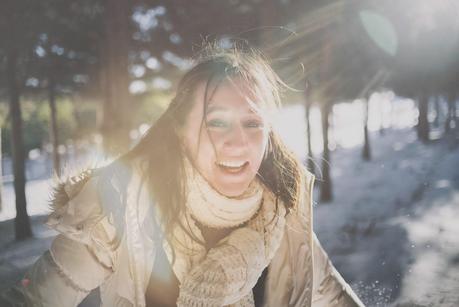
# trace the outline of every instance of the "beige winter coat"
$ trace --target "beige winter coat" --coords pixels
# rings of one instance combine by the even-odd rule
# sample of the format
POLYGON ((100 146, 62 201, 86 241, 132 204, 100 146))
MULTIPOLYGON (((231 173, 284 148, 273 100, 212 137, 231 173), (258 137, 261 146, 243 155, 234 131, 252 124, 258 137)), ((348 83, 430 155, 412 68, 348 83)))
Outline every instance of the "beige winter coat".
MULTIPOLYGON (((154 214, 154 204, 145 189, 139 189, 141 180, 136 168, 114 163, 107 167, 94 171, 85 173, 62 184, 56 191, 54 202, 54 210, 47 223, 60 233, 53 242, 51 247, 34 265, 27 274, 30 283, 22 289, 27 305, 36 306, 77 306, 91 290, 100 287, 101 305, 110 307, 145 306, 145 294, 158 246, 158 241, 155 237, 154 214)), ((269 266, 265 286, 265 306, 279 307, 284 306, 364 306, 332 265, 312 230, 312 191, 314 176, 308 173, 306 180, 307 188, 299 211, 287 216, 285 234, 280 247, 269 266)))

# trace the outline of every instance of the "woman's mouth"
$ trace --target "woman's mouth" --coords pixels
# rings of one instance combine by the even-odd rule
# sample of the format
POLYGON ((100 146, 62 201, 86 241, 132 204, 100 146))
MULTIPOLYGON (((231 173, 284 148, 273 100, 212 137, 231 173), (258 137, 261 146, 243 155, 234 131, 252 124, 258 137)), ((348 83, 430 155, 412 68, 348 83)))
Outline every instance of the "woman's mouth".
POLYGON ((216 164, 220 169, 226 172, 233 173, 231 174, 236 174, 241 172, 247 167, 248 163, 248 161, 217 161, 216 164))

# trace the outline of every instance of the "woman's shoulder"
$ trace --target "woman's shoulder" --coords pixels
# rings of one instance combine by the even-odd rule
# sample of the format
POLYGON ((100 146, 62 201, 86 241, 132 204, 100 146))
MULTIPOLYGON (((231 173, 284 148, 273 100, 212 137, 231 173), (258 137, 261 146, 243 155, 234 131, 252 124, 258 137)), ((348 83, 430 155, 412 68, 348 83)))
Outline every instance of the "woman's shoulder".
POLYGON ((300 192, 299 194, 298 213, 307 217, 310 217, 311 213, 313 198, 313 192, 315 179, 315 175, 304 167, 303 172, 300 192))
POLYGON ((303 167, 301 180, 300 184, 300 188, 297 203, 294 210, 291 210, 287 216, 287 222, 288 228, 292 228, 296 231, 301 231, 305 229, 309 231, 311 230, 312 220, 313 194, 314 185, 315 179, 315 175, 303 167))
POLYGON ((312 191, 308 191, 313 187, 315 180, 315 175, 305 167, 304 167, 303 171, 304 181, 307 191, 311 192, 312 191))
POLYGON ((95 225, 102 222, 112 226, 116 232, 121 232, 124 227, 124 221, 125 201, 127 191, 127 187, 133 172, 132 165, 116 160, 102 167, 85 169, 72 176, 67 176, 63 179, 57 181, 52 189, 52 194, 50 202, 51 212, 48 217, 46 224, 57 231, 80 241, 86 241, 88 234, 95 225))

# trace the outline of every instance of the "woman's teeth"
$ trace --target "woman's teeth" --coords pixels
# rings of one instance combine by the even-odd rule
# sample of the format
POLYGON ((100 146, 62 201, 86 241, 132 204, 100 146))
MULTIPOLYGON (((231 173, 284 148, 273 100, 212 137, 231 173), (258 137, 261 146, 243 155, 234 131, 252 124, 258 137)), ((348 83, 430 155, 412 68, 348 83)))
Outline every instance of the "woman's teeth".
POLYGON ((218 165, 228 167, 237 168, 242 166, 245 162, 232 162, 221 161, 217 162, 218 165))
POLYGON ((218 160, 217 165, 220 166, 227 168, 234 169, 239 169, 245 165, 246 163, 245 161, 237 162, 239 161, 234 162, 236 161, 227 162, 229 161, 219 161, 218 160))

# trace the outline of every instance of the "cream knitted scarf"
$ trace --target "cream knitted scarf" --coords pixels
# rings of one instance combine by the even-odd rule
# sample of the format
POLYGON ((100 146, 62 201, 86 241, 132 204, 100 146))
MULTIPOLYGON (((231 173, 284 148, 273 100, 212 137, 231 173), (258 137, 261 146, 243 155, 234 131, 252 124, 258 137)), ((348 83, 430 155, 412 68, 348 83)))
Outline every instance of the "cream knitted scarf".
POLYGON ((214 228, 229 228, 241 225, 249 220, 259 209, 262 201, 263 187, 257 178, 250 184, 248 188, 241 196, 234 198, 225 197, 210 186, 210 185, 187 161, 185 165, 187 181, 187 199, 186 206, 193 218, 203 225, 214 228))
POLYGON ((176 306, 254 306, 252 289, 263 271, 268 265, 278 248, 284 233, 286 209, 281 202, 277 204, 274 194, 257 179, 252 182, 247 191, 239 198, 228 198, 215 191, 199 173, 193 170, 190 164, 186 161, 187 175, 187 204, 183 214, 179 217, 182 225, 175 227, 172 245, 164 240, 164 248, 175 273, 180 282, 180 294, 176 306), (220 228, 239 226, 213 248, 208 251, 196 239, 203 241, 202 234, 197 226, 196 221, 211 227, 220 228), (172 247, 176 256, 173 260, 172 247))

